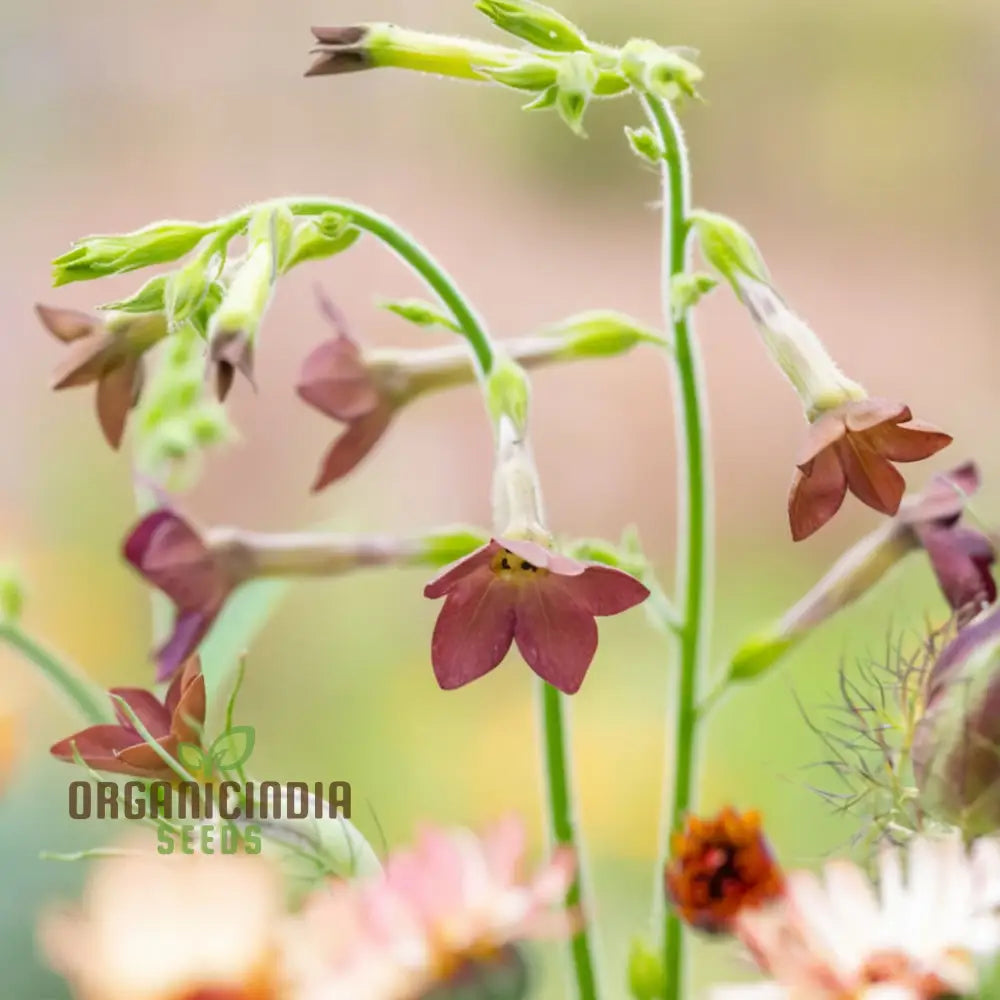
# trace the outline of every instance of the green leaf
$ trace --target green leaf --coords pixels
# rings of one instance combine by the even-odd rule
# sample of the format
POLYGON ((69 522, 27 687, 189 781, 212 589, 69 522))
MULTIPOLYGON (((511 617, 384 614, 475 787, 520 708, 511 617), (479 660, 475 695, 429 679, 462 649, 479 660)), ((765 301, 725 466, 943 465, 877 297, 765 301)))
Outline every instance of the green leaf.
POLYGON ((229 770, 234 770, 241 767, 249 758, 253 751, 255 743, 255 731, 252 726, 244 725, 235 727, 220 734, 213 743, 209 752, 213 761, 220 769, 229 770))
POLYGON ((291 581, 284 579, 254 581, 244 585, 231 597, 208 637, 200 648, 203 674, 206 680, 206 690, 209 704, 220 704, 220 692, 230 689, 232 676, 243 656, 274 613, 290 587, 291 581))
POLYGON ((177 747, 177 759, 186 770, 193 772, 205 772, 208 768, 209 760, 202 748, 196 744, 188 742, 180 742, 177 747))

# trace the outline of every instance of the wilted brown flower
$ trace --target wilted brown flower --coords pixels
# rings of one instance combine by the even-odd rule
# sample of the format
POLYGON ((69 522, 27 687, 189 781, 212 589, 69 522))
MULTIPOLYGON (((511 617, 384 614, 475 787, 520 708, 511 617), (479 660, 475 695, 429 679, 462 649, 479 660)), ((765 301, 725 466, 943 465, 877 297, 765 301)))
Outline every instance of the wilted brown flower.
POLYGON ((370 29, 365 25, 340 27, 312 27, 312 32, 318 44, 313 51, 318 56, 304 76, 336 75, 371 68, 374 64, 364 43, 370 29))
POLYGON ((671 840, 671 855, 665 871, 666 894, 681 918, 690 925, 711 933, 729 933, 739 913, 772 901, 780 896, 784 889, 784 874, 775 861, 762 831, 760 814, 755 811, 739 813, 731 807, 727 807, 711 819, 688 816, 683 830, 674 834, 671 840))
MULTIPOLYGON (((110 693, 124 700, 163 750, 172 757, 176 757, 178 743, 185 742, 200 745, 206 710, 205 684, 198 658, 193 656, 175 676, 162 702, 148 690, 136 688, 113 688, 110 693)), ((119 705, 114 703, 118 723, 92 726, 55 743, 50 750, 53 756, 71 763, 75 761, 74 749, 86 764, 94 770, 132 775, 152 779, 173 779, 174 772, 139 733, 119 705)))
POLYGON ((103 320, 78 311, 36 304, 36 312, 43 325, 59 340, 71 346, 68 354, 53 376, 53 388, 57 390, 97 383, 96 410, 104 436, 110 445, 117 450, 121 441, 127 416, 138 400, 144 377, 143 354, 167 334, 166 320, 162 314, 109 313, 103 320))
POLYGON ((951 436, 928 424, 913 419, 909 408, 904 404, 877 398, 848 400, 832 409, 822 411, 812 420, 807 438, 796 460, 797 470, 789 496, 788 509, 793 540, 801 540, 812 534, 833 517, 840 507, 848 489, 863 502, 884 514, 895 515, 905 490, 905 482, 892 463, 922 460, 938 452, 952 441, 951 436))

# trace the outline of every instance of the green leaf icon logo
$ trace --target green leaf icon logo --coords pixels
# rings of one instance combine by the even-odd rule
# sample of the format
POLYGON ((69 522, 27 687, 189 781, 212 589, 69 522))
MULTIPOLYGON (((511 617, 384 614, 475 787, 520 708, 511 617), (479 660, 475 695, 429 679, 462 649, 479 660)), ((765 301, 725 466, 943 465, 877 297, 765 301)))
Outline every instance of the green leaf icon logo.
POLYGON ((213 743, 210 752, 211 757, 218 767, 224 769, 236 769, 246 762, 252 753, 255 742, 255 729, 251 726, 237 726, 219 735, 213 743))
POLYGON ((180 742, 177 747, 177 760, 186 770, 193 773, 205 771, 208 769, 209 761, 201 747, 195 743, 187 742, 180 742))

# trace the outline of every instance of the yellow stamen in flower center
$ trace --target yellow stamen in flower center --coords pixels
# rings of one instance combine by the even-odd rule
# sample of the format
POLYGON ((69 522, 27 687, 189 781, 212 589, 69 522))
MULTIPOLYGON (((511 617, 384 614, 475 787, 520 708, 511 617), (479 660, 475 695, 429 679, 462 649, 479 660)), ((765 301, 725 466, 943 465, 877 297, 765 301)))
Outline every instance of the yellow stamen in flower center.
POLYGON ((548 574, 549 570, 535 565, 506 549, 501 549, 491 560, 490 568, 495 575, 508 582, 517 583, 523 583, 548 574))

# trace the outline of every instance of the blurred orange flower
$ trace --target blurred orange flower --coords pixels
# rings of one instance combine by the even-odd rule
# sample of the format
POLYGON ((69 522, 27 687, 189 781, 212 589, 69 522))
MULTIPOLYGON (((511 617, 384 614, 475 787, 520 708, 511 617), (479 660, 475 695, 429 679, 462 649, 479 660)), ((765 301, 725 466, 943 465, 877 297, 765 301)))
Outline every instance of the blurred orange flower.
POLYGON ((683 830, 673 834, 670 859, 665 870, 666 891, 678 914, 688 924, 711 933, 730 932, 737 914, 780 897, 784 889, 784 875, 774 859, 761 829, 761 816, 755 811, 740 813, 727 806, 715 817, 708 819, 689 816, 683 830))

